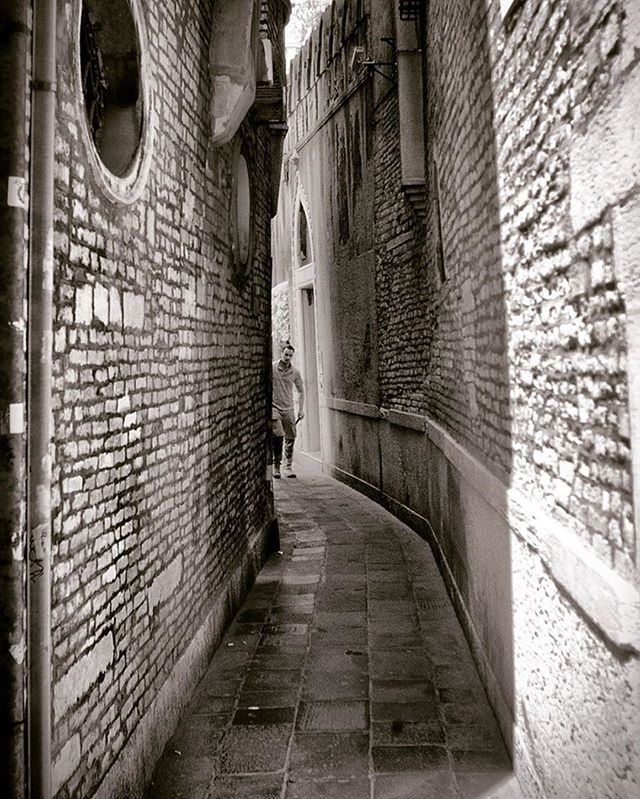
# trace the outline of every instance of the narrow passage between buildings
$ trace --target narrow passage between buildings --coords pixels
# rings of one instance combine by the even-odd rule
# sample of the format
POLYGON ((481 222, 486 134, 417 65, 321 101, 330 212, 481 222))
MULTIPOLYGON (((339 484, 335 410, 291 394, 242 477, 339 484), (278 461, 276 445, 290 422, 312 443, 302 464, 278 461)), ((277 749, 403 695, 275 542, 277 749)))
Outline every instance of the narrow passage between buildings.
POLYGON ((407 799, 519 796, 507 753, 437 567, 427 544, 376 504, 307 464, 298 470, 298 480, 277 480, 274 487, 281 530, 281 553, 271 556, 224 638, 153 775, 147 796, 154 799, 407 799))

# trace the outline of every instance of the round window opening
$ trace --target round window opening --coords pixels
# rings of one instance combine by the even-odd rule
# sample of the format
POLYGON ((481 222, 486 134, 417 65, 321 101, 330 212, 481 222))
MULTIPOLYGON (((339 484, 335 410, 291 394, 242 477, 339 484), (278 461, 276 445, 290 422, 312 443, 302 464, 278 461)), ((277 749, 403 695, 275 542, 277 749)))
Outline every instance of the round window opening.
POLYGON ((83 0, 80 28, 80 62, 83 94, 88 128, 97 152, 104 166, 115 176, 122 177, 126 175, 135 157, 141 138, 143 119, 143 94, 141 88, 140 47, 135 23, 128 0, 83 0))
POLYGON ((234 210, 235 220, 235 247, 237 264, 242 268, 246 268, 250 256, 251 246, 251 188, 247 161, 242 153, 238 153, 235 164, 235 206, 234 210))

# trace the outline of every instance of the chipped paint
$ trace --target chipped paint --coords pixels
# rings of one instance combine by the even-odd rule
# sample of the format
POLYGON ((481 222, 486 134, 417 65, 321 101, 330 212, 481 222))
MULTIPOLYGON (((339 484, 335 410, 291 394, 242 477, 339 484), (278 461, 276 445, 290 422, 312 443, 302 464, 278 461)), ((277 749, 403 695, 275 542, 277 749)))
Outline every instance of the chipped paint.
POLYGON ((19 665, 23 665, 26 655, 26 643, 24 635, 19 642, 10 646, 9 649, 11 655, 15 661, 19 665))

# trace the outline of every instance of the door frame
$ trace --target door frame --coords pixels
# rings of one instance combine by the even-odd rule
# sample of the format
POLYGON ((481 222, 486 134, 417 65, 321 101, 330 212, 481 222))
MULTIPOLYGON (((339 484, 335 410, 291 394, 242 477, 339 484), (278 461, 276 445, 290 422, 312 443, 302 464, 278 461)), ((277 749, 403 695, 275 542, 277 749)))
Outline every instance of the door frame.
MULTIPOLYGON (((315 366, 316 376, 316 399, 318 414, 318 428, 317 432, 321 453, 322 447, 322 421, 320 387, 320 375, 318 351, 318 335, 317 292, 315 276, 315 265, 313 261, 302 266, 295 268, 293 291, 297 351, 305 355, 306 349, 303 315, 304 291, 309 289, 313 290, 314 298, 315 366)), ((299 366, 302 374, 307 395, 307 408, 309 403, 306 358, 303 358, 299 366)), ((304 424, 301 446, 302 452, 310 452, 308 445, 309 438, 308 425, 304 424)))

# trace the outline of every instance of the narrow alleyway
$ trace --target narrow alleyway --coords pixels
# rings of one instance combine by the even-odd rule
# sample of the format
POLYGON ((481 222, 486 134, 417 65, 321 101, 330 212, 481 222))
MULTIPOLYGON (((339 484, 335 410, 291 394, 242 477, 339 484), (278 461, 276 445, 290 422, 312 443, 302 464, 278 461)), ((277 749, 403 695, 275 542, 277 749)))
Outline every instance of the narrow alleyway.
POLYGON ((510 775, 510 763, 463 636, 428 546, 377 505, 308 465, 301 466, 297 480, 274 481, 283 549, 267 563, 224 639, 155 772, 147 796, 151 799, 392 799, 442 799, 446 797, 517 796, 510 775))

